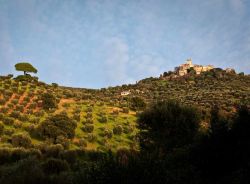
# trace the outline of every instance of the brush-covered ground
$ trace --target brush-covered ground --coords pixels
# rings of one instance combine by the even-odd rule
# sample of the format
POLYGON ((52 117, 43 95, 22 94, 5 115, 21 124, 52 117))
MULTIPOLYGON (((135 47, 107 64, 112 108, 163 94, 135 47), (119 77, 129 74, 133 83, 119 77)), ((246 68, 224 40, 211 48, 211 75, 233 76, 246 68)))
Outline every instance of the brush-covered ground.
POLYGON ((99 90, 63 87, 53 84, 49 85, 39 81, 35 78, 30 78, 24 81, 22 77, 14 79, 10 76, 2 76, 0 79, 0 131, 1 135, 0 144, 1 147, 17 147, 26 142, 31 147, 37 148, 42 145, 62 144, 66 149, 75 150, 79 149, 104 151, 109 150, 115 151, 121 148, 125 148, 138 150, 137 123, 137 113, 146 108, 147 104, 161 100, 174 99, 186 105, 193 105, 199 108, 203 115, 202 119, 206 126, 209 126, 210 112, 211 107, 217 105, 222 109, 223 113, 229 116, 235 113, 236 107, 240 104, 250 104, 250 76, 245 76, 214 69, 212 71, 203 73, 200 75, 190 74, 186 76, 172 79, 170 78, 150 78, 142 80, 133 85, 124 85, 115 87, 103 88, 99 90), (74 120, 76 124, 73 137, 65 139, 59 136, 55 139, 47 136, 42 136, 39 128, 44 121, 57 114, 63 114, 74 120), (45 107, 43 97, 46 93, 52 95, 56 102, 56 106, 51 108, 45 107), (125 97, 120 94, 124 91, 128 91, 131 93, 125 97))
POLYGON ((100 99, 96 99, 92 91, 81 92, 80 94, 72 92, 72 90, 59 87, 56 85, 50 85, 34 80, 28 82, 26 81, 20 81, 6 77, 2 77, 0 80, 0 124, 1 132, 0 147, 12 147, 13 139, 16 135, 24 135, 31 139, 32 147, 37 147, 42 144, 47 144, 55 143, 51 140, 37 135, 39 125, 48 118, 53 116, 56 114, 65 114, 76 122, 74 137, 68 140, 58 140, 56 143, 60 143, 68 149, 106 150, 108 149, 115 150, 122 148, 130 148, 137 149, 136 132, 137 134, 136 121, 136 112, 125 107, 122 107, 117 104, 107 103, 100 99), (44 109, 43 105, 42 96, 45 94, 52 94, 55 98, 57 104, 56 108, 44 109))

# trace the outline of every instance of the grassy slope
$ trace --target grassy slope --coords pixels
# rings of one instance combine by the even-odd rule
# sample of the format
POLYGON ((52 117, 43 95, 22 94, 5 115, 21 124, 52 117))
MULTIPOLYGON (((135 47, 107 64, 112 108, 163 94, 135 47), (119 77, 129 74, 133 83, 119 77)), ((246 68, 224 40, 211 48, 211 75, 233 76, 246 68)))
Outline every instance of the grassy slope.
MULTIPOLYGON (((18 83, 13 80, 0 80, 0 100, 5 99, 0 108, 5 117, 10 116, 12 111, 19 105, 23 105, 24 109, 20 116, 27 116, 26 120, 21 120, 15 119, 14 124, 4 124, 4 132, 1 138, 1 146, 6 145, 11 146, 9 143, 12 134, 20 132, 27 133, 33 128, 50 115, 64 111, 72 118, 77 109, 81 118, 77 122, 76 134, 75 138, 71 140, 70 149, 77 149, 81 148, 77 143, 82 139, 87 141, 87 150, 98 149, 102 150, 108 148, 115 150, 121 147, 130 147, 137 148, 136 137, 137 130, 136 127, 136 112, 130 110, 130 113, 123 113, 121 108, 129 106, 129 98, 133 96, 139 96, 149 103, 161 99, 176 99, 182 103, 191 105, 195 105, 207 111, 215 104, 219 104, 222 109, 227 113, 234 113, 236 104, 243 103, 250 104, 250 76, 243 76, 227 74, 223 73, 219 75, 209 75, 205 73, 199 76, 191 76, 170 80, 164 80, 153 78, 145 79, 134 85, 126 85, 98 90, 80 89, 60 87, 56 88, 42 83, 18 83), (45 112, 38 105, 40 95, 46 92, 53 93, 57 98, 59 103, 58 108, 50 112, 45 112), (93 134, 97 138, 93 142, 88 140, 89 133, 82 131, 83 123, 86 118, 86 113, 88 108, 92 108, 92 112, 94 129, 93 134), (105 129, 112 130, 115 125, 120 125, 124 128, 131 128, 132 132, 119 135, 114 135, 109 139, 101 135, 105 129), (107 115, 108 122, 102 124, 99 120, 101 113, 107 115), (125 90, 130 90, 132 94, 124 98, 119 94, 125 90), (29 108, 31 103, 35 103, 35 107, 29 108), (26 101, 26 105, 24 102, 26 97, 30 97, 26 101), (13 99, 17 99, 19 102, 13 102, 13 99), (118 114, 113 112, 119 110, 118 114)), ((32 139, 33 144, 36 145, 45 141, 33 136, 32 139)))

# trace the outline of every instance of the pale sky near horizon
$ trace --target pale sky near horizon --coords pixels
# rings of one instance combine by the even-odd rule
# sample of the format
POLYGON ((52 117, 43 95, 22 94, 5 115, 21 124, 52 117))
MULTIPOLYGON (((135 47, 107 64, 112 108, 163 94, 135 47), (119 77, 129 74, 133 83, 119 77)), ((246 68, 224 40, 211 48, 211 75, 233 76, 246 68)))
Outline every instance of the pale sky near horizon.
POLYGON ((7 0, 0 0, 0 75, 11 73, 18 74, 14 68, 15 63, 23 61, 32 63, 39 71, 37 75, 41 80, 48 83, 55 82, 61 85, 77 87, 97 88, 120 85, 126 83, 131 83, 151 76, 156 77, 165 71, 172 70, 188 58, 192 58, 194 63, 206 65, 211 64, 221 68, 232 67, 238 72, 250 73, 250 0, 138 0, 7 0))

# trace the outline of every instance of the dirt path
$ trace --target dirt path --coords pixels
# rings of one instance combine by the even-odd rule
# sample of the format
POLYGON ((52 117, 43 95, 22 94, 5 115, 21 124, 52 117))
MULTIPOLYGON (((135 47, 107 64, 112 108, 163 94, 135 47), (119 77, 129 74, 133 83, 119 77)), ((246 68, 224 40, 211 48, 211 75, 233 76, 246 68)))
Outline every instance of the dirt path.
MULTIPOLYGON (((14 98, 15 100, 16 95, 14 92, 11 97, 9 99, 5 104, 4 107, 8 108, 8 103, 9 105, 14 98)), ((8 113, 8 114, 12 112, 15 107, 15 105, 12 109, 11 107, 7 113, 8 113)))

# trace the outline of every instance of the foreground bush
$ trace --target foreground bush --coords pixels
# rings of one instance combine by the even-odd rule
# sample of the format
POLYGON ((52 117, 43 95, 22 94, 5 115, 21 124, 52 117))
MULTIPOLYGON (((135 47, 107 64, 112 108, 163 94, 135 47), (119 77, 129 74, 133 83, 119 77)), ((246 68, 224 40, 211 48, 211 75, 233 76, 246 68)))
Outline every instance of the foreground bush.
POLYGON ((164 102, 159 102, 153 105, 142 113, 140 114, 139 119, 139 127, 142 131, 141 130, 140 138, 141 146, 145 149, 151 149, 155 151, 164 152, 164 153, 175 148, 181 147, 190 144, 194 139, 197 134, 199 126, 200 120, 200 114, 194 108, 180 105, 178 102, 172 101, 162 101, 164 102))
POLYGON ((25 134, 15 134, 13 135, 12 136, 11 141, 13 146, 16 147, 21 147, 28 148, 32 146, 30 145, 32 145, 30 136, 29 136, 25 134))
POLYGON ((38 131, 40 135, 44 138, 50 138, 54 140, 55 143, 56 141, 56 140, 58 136, 62 136, 69 139, 73 138, 75 134, 75 129, 77 125, 76 122, 71 119, 66 115, 62 114, 59 114, 49 117, 38 126, 38 131))

